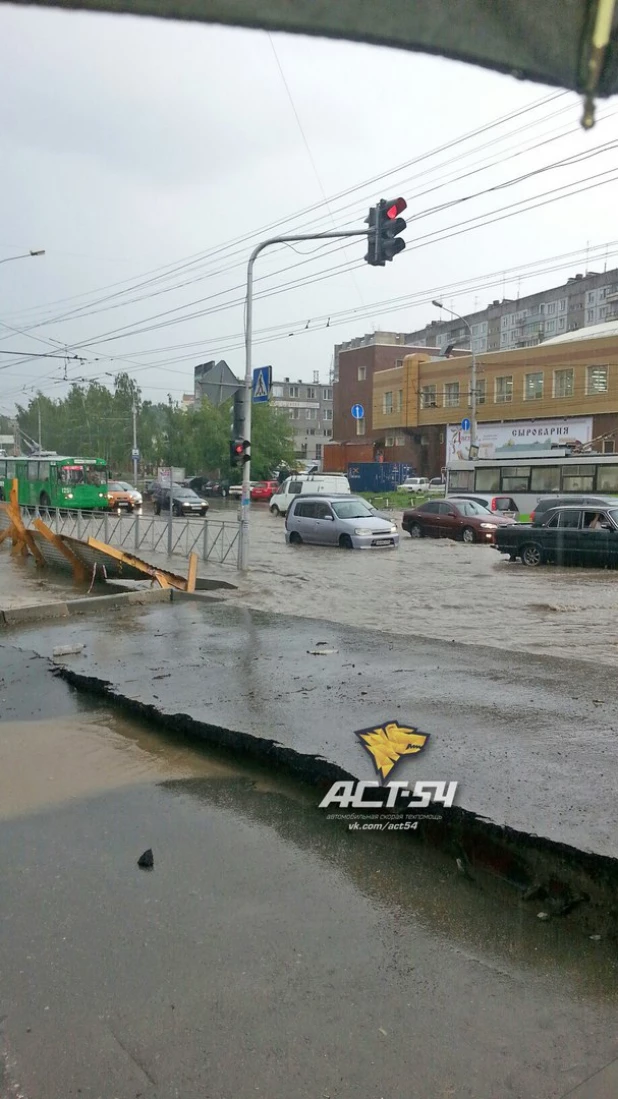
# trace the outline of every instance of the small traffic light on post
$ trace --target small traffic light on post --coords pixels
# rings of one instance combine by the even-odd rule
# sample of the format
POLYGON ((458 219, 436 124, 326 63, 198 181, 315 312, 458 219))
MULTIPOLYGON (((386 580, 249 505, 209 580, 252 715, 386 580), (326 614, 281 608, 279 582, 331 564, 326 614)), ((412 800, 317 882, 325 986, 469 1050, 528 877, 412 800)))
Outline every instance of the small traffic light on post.
POLYGON ((398 215, 407 208, 406 200, 400 197, 393 200, 382 200, 374 207, 370 209, 366 222, 369 226, 368 239, 368 251, 365 257, 366 262, 373 266, 383 266, 406 247, 405 241, 399 236, 406 228, 406 221, 398 215))
POLYGON ((246 464, 250 459, 250 443, 248 440, 236 439, 230 442, 230 465, 233 467, 246 464))
POLYGON ((237 439, 230 442, 230 466, 235 467, 241 464, 243 453, 243 441, 237 439))

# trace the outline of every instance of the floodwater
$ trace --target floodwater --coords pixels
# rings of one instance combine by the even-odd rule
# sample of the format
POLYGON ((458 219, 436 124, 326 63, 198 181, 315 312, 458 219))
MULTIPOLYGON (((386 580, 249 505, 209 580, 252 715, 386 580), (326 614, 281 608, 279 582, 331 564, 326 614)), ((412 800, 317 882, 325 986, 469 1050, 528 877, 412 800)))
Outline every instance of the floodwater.
MULTIPOLYGON (((591 661, 618 666, 618 571, 546 567, 532 569, 510 562, 491 547, 430 539, 413 540, 402 530, 399 550, 348 552, 326 547, 285 545, 283 519, 271 516, 265 507, 252 507, 251 554, 252 575, 235 596, 257 609, 310 617, 404 635, 408 634, 591 661)), ((400 527, 402 512, 392 513, 400 527)))
POLYGON ((407 836, 352 833, 317 808, 318 793, 108 712, 95 710, 52 720, 0 723, 0 971, 0 1091, 39 1099, 78 1094, 97 1099, 142 1096, 146 1099, 247 1099, 266 1094, 272 1099, 394 1099, 418 1093, 429 1099, 559 1098, 606 1067, 618 1055, 617 965, 611 944, 586 937, 566 920, 538 921, 536 910, 480 880, 469 881, 441 853, 427 851, 407 836), (147 846, 154 848, 154 871, 142 872, 135 862, 147 846))

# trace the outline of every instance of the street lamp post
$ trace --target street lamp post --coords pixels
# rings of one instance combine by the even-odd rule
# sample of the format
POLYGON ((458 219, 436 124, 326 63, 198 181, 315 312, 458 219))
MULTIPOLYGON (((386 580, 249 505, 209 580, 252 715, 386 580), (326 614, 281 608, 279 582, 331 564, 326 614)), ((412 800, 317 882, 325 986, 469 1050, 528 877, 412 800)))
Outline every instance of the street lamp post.
POLYGON ((433 300, 432 303, 436 308, 444 309, 453 316, 457 318, 464 324, 468 331, 470 336, 471 363, 470 396, 470 449, 476 446, 477 432, 477 426, 476 357, 474 349, 474 344, 471 326, 465 318, 455 311, 447 307, 438 300, 433 300))
POLYGON ((45 249, 40 249, 38 250, 30 250, 29 252, 13 256, 0 259, 0 264, 17 260, 24 258, 27 258, 45 255, 45 249))

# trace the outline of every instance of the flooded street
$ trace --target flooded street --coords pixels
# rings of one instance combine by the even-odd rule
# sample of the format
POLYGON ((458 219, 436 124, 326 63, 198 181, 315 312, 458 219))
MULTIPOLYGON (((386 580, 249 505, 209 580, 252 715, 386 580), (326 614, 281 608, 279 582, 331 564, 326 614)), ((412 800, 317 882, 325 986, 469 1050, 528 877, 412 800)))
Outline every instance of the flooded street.
MULTIPOLYGON (((403 531, 399 551, 351 552, 316 546, 287 547, 284 540, 284 520, 272 517, 264 506, 252 508, 251 556, 252 578, 237 597, 257 609, 311 617, 403 635, 408 634, 586 660, 618 666, 618 639, 615 626, 618 610, 618 572, 587 569, 545 567, 526 569, 520 562, 511 563, 491 547, 431 539, 413 540, 403 531)), ((400 527, 401 512, 393 514, 400 527)))
POLYGON ((421 1094, 429 1099, 518 1097, 524 1099, 560 1099, 618 1056, 617 960, 611 944, 590 939, 566 920, 538 921, 535 905, 524 905, 505 887, 460 875, 450 859, 400 834, 352 833, 317 808, 318 792, 103 709, 91 707, 56 680, 52 714, 40 720, 27 710, 0 724, 0 927, 0 1096, 49 1099, 80 1094, 95 1099, 247 1099, 264 1094, 274 1099, 382 1099, 421 1094), (154 871, 138 870, 137 859, 148 846, 154 851, 154 871))

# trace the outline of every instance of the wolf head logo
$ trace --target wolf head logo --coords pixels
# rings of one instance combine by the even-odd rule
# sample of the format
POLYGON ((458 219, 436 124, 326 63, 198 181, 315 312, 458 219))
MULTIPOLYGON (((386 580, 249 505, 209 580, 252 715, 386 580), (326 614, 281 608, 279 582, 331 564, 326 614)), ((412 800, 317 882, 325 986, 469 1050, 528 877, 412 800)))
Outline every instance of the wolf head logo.
POLYGON ((419 733, 415 728, 402 726, 395 721, 371 729, 361 730, 356 733, 362 744, 372 757, 376 771, 383 782, 403 756, 420 752, 425 746, 430 734, 419 733))

